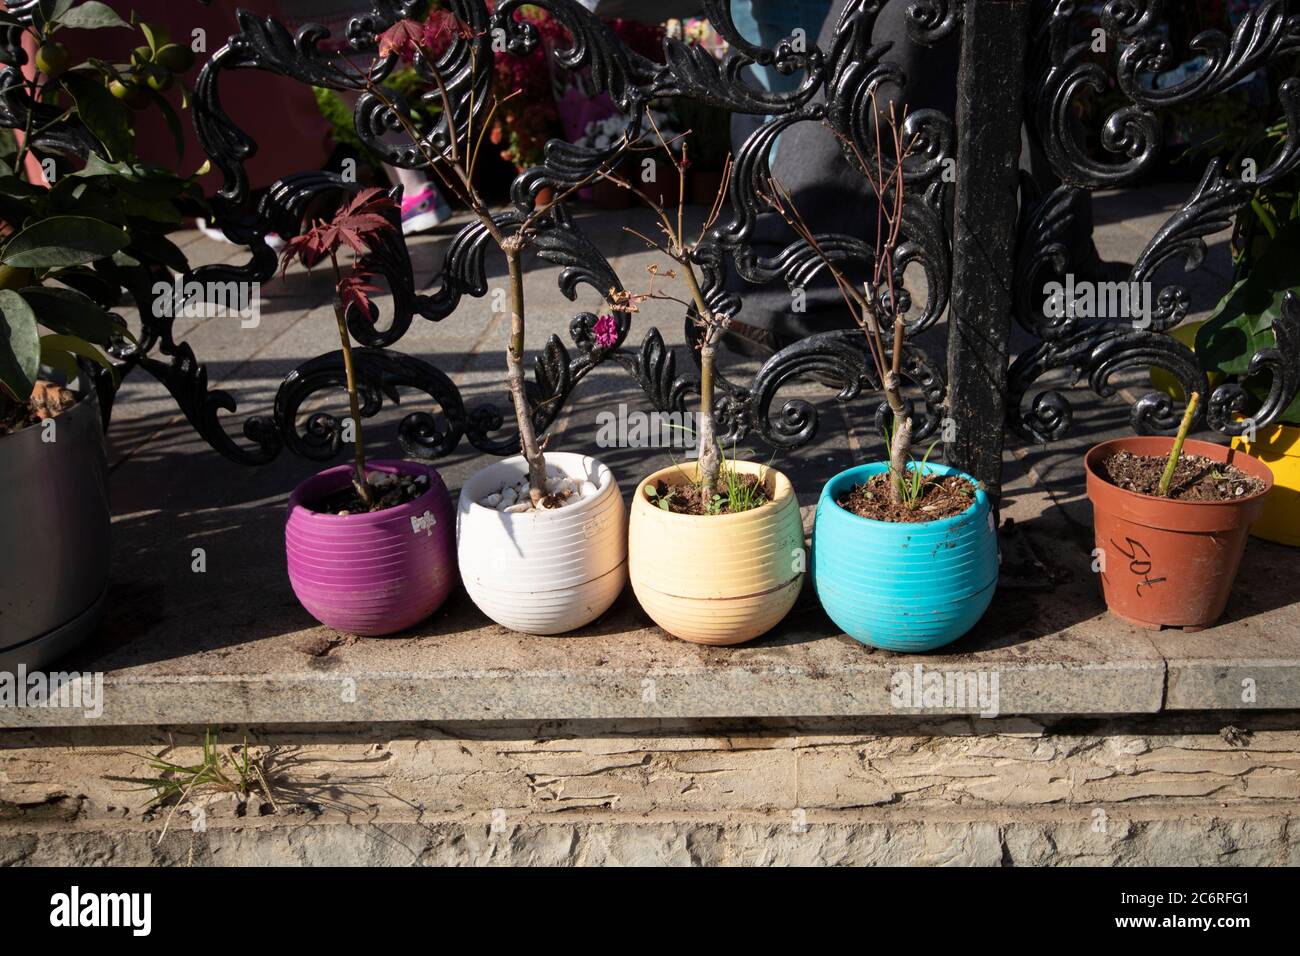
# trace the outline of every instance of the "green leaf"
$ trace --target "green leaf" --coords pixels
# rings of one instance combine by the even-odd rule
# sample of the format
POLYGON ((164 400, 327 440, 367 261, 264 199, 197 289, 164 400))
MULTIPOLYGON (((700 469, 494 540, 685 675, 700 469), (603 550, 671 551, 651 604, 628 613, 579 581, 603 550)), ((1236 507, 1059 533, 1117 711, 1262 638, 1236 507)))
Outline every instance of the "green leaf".
POLYGON ((139 26, 141 31, 144 36, 151 51, 156 52, 168 43, 168 35, 166 30, 161 26, 140 21, 139 26))
POLYGON ((65 174, 64 179, 73 178, 91 178, 105 176, 120 175, 125 170, 130 170, 129 166, 123 163, 112 163, 92 151, 88 157, 83 168, 74 172, 65 174))
MULTIPOLYGON (((68 335, 47 335, 40 338, 40 345, 42 360, 46 355, 55 356, 80 356, 96 362, 110 372, 115 372, 112 362, 93 345, 76 336, 68 335)), ((56 358, 55 361, 44 362, 66 373, 66 365, 60 368, 59 361, 71 361, 65 358, 56 358)), ((75 361, 72 366, 75 370, 75 361)))
POLYGON ((38 198, 46 192, 43 188, 27 182, 12 174, 0 175, 0 195, 17 199, 38 198))
POLYGON ((40 339, 40 361, 43 366, 48 366, 62 373, 67 383, 73 383, 78 379, 80 371, 73 355, 67 350, 58 347, 49 341, 58 337, 46 335, 40 339))
POLYGON ((35 286, 23 289, 18 292, 32 309, 40 325, 56 333, 75 336, 97 345, 106 346, 110 343, 113 333, 120 330, 113 318, 93 300, 79 292, 70 289, 35 286))
POLYGON ((102 221, 82 216, 55 216, 35 222, 11 238, 0 257, 0 261, 15 267, 32 268, 44 268, 77 265, 113 255, 128 244, 129 237, 126 231, 102 221))
POLYGON ((78 266, 47 273, 45 279, 57 281, 84 295, 103 308, 107 309, 116 307, 122 299, 122 286, 91 269, 84 266, 78 266))
POLYGON ((113 159, 125 159, 131 152, 133 140, 133 129, 127 107, 114 97, 98 79, 80 73, 70 72, 61 77, 61 82, 75 101, 78 115, 82 122, 113 159))
POLYGON ((179 116, 165 97, 160 93, 146 86, 147 91, 152 101, 157 105, 172 136, 176 148, 178 161, 184 156, 185 141, 181 122, 179 116))
MULTIPOLYGON (((1300 222, 1293 220, 1278 231, 1261 256, 1252 263, 1246 276, 1234 284, 1199 331, 1195 343, 1195 351, 1205 371, 1241 376, 1247 372, 1250 360, 1260 349, 1275 347, 1274 323, 1281 314, 1281 306, 1287 292, 1300 286, 1300 222)), ((1248 390, 1262 400, 1268 393, 1268 375, 1243 382, 1248 390)), ((1287 423, 1300 423, 1300 396, 1278 418, 1287 423)))
POLYGON ((0 383, 19 403, 30 397, 40 365, 40 344, 35 315, 21 296, 11 290, 0 290, 0 383))
POLYGON ((37 11, 39 15, 39 20, 47 24, 59 20, 71 7, 75 0, 38 0, 37 11))
POLYGON ((1251 357, 1260 349, 1272 347, 1277 343, 1272 331, 1274 321, 1280 316, 1283 298, 1287 292, 1300 285, 1300 223, 1293 222, 1279 231, 1266 250, 1251 266, 1247 275, 1233 285, 1197 333, 1194 349, 1204 370, 1231 375, 1242 375, 1247 371, 1251 357))
POLYGON ((169 239, 162 235, 143 232, 134 232, 132 238, 131 251, 139 254, 142 259, 162 264, 179 273, 189 272, 189 263, 182 250, 169 239))
POLYGON ((87 2, 69 10, 58 18, 61 25, 81 29, 91 29, 120 27, 129 29, 130 25, 108 6, 98 0, 87 0, 87 2))

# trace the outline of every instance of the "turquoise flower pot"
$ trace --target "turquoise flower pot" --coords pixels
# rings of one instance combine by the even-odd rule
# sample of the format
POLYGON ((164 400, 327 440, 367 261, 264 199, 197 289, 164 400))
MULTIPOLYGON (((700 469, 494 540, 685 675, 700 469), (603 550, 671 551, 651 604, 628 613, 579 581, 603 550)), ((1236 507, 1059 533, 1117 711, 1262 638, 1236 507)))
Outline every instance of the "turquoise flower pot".
MULTIPOLYGON (((835 501, 850 489, 887 470, 886 462, 854 467, 835 476, 824 487, 817 506, 812 541, 812 572, 814 587, 825 610, 837 626, 859 642, 878 648, 905 653, 929 651, 952 643, 974 626, 990 605, 998 577, 998 549, 990 503, 984 489, 978 488, 972 507, 959 515, 924 523, 892 523, 863 518, 840 507, 835 501)), ((944 465, 925 464, 926 473, 941 476, 956 474, 976 482, 966 474, 944 465)))

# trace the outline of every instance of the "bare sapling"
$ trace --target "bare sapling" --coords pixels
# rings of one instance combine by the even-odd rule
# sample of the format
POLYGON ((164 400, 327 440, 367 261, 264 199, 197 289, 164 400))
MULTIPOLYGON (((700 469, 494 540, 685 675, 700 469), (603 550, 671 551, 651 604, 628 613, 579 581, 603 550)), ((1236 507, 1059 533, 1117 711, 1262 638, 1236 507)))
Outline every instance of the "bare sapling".
POLYGON ((675 155, 647 108, 645 118, 655 136, 649 150, 663 153, 678 179, 676 210, 668 210, 661 201, 620 175, 605 171, 601 176, 618 187, 628 190, 657 215, 660 237, 648 236, 627 225, 623 229, 673 261, 677 268, 660 269, 656 264, 649 268, 651 279, 648 291, 636 294, 625 292, 613 294, 615 310, 634 311, 641 300, 663 300, 676 302, 687 307, 697 332, 700 370, 700 404, 697 419, 698 458, 697 467, 702 497, 705 502, 712 501, 717 493, 723 453, 718 441, 714 399, 717 346, 730 324, 730 317, 717 312, 706 300, 697 268, 697 253, 723 211, 733 166, 730 155, 725 161, 720 185, 709 212, 698 232, 692 236, 685 226, 684 200, 689 159, 689 130, 678 138, 680 153, 675 155), (683 299, 653 286, 656 277, 682 280, 690 299, 683 299))
POLYGON ((483 142, 501 105, 510 98, 491 93, 486 118, 476 125, 473 87, 470 83, 468 109, 457 111, 447 81, 438 68, 438 57, 433 46, 454 35, 467 42, 472 75, 478 75, 478 38, 472 27, 448 11, 434 11, 426 24, 402 19, 380 36, 379 57, 396 54, 409 61, 418 62, 423 76, 429 77, 446 123, 445 147, 435 148, 368 71, 354 68, 362 88, 385 107, 445 191, 468 209, 506 259, 510 324, 506 350, 507 385, 518 424, 521 453, 527 463, 530 497, 534 508, 543 508, 547 497, 545 451, 546 441, 539 440, 527 392, 524 365, 526 321, 523 255, 532 245, 539 225, 558 203, 594 181, 621 157, 626 141, 593 172, 563 186, 548 202, 538 202, 520 222, 511 223, 501 216, 494 217, 478 186, 476 173, 483 142), (463 127, 453 120, 464 114, 463 127))
POLYGON ((853 320, 864 333, 873 365, 893 418, 893 426, 888 435, 889 486, 892 503, 909 507, 917 503, 907 479, 914 428, 902 396, 902 363, 906 325, 899 301, 896 273, 897 251, 902 238, 905 192, 904 164, 915 146, 916 138, 906 141, 903 131, 908 109, 904 107, 899 116, 891 102, 884 118, 873 93, 871 99, 875 123, 876 149, 870 163, 853 141, 832 130, 847 148, 872 187, 876 208, 876 228, 871 276, 858 288, 826 251, 782 184, 773 177, 763 198, 822 261, 838 289, 853 320))
POLYGON ((1158 497, 1168 497, 1169 491, 1185 441, 1195 420, 1196 414, 1199 405, 1200 397, 1199 392, 1192 392, 1171 449, 1169 456, 1158 485, 1158 497))

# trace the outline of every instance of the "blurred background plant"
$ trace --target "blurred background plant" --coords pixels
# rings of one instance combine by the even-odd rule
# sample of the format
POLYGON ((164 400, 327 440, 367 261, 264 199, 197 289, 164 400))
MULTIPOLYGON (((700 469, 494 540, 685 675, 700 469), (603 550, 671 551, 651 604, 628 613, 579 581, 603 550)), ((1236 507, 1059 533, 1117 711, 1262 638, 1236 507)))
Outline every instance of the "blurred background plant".
POLYGON ((30 24, 0 10, 0 21, 12 42, 0 46, 0 85, 9 91, 9 118, 15 129, 0 144, 0 426, 11 431, 45 415, 33 399, 47 368, 71 383, 78 375, 78 359, 113 369, 107 353, 125 346, 130 336, 122 319, 111 312, 127 288, 146 298, 157 266, 188 272, 187 258, 166 234, 205 206, 194 174, 185 178, 162 166, 141 163, 134 151, 134 115, 152 107, 162 112, 175 137, 178 161, 183 151, 179 115, 163 96, 194 63, 192 51, 170 42, 164 31, 141 22, 128 22, 98 0, 44 0, 30 24), (109 62, 92 57, 76 65, 63 39, 71 32, 106 29, 135 30, 140 40, 127 62, 109 62), (81 141, 87 146, 87 158, 53 152, 60 143, 81 141), (46 135, 63 128, 69 137, 46 135))

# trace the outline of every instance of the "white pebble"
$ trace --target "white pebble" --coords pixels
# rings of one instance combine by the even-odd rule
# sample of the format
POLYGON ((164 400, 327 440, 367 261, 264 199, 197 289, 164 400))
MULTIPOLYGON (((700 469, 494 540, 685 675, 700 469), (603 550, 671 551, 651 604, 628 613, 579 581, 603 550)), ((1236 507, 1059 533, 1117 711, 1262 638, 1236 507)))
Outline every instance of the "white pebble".
POLYGON ((503 510, 507 513, 522 513, 531 510, 531 504, 526 502, 511 505, 503 510))
POLYGON ((584 497, 594 496, 598 491, 598 487, 594 482, 588 481, 583 481, 580 487, 580 494, 584 497))
POLYGON ((494 508, 500 503, 502 497, 500 493, 492 493, 482 500, 481 504, 487 507, 494 508))
POLYGON ((500 497, 501 502, 508 506, 514 504, 518 499, 518 495, 513 487, 507 487, 501 492, 500 497))

